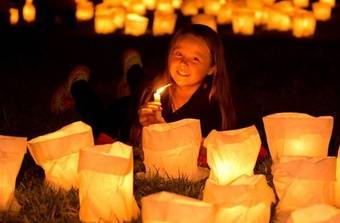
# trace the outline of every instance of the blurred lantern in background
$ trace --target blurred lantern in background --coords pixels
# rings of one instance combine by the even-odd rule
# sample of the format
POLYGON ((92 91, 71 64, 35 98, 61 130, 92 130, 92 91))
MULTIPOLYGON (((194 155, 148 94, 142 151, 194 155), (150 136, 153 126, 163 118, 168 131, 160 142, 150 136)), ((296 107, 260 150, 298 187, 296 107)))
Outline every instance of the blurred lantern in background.
POLYGON ((155 12, 154 17, 152 31, 153 29, 153 35, 157 36, 160 35, 168 34, 172 34, 175 28, 177 17, 177 15, 173 13, 169 13, 155 12))
POLYGON ((314 117, 307 114, 299 113, 276 113, 263 117, 264 127, 269 148, 273 162, 279 161, 282 156, 302 156, 323 158, 327 157, 329 143, 333 126, 333 116, 328 116, 314 117))
POLYGON ((10 17, 10 24, 13 25, 17 24, 19 20, 19 10, 16 8, 11 8, 9 9, 10 17))
POLYGON ((137 14, 132 13, 128 13, 125 20, 125 28, 124 33, 128 35, 139 36, 145 34, 147 29, 148 24, 148 20, 149 21, 147 17, 141 16, 137 14))
POLYGON ((293 4, 298 7, 303 8, 307 8, 309 5, 309 0, 292 0, 293 4))
POLYGON ((321 2, 316 2, 312 4, 312 6, 313 12, 316 19, 316 20, 325 21, 330 19, 331 15, 331 11, 332 9, 330 4, 321 2))
POLYGON ((210 169, 210 174, 209 179, 218 184, 224 185, 234 180, 244 174, 249 176, 253 175, 253 171, 261 145, 261 141, 255 126, 235 130, 223 131, 212 130, 204 141, 204 145, 207 149, 207 158, 210 169))
POLYGON ((203 8, 204 14, 211 15, 217 15, 221 7, 220 1, 218 0, 204 0, 204 3, 203 8))
POLYGON ((233 11, 235 7, 233 3, 232 2, 228 2, 223 5, 222 5, 220 10, 217 16, 217 23, 220 24, 230 24, 232 21, 232 11, 233 11))
POLYGON ((292 28, 293 30, 293 35, 296 37, 306 37, 311 36, 314 34, 316 26, 316 20, 313 14, 314 13, 312 13, 308 11, 301 11, 303 10, 299 11, 293 16, 292 28))
POLYGON ((336 3, 336 1, 334 0, 319 0, 319 2, 325 3, 330 5, 331 7, 335 7, 336 3))
POLYGON ((116 29, 117 28, 114 22, 114 8, 109 6, 110 5, 103 4, 99 4, 96 6, 95 15, 95 32, 99 34, 108 34, 114 32, 116 29))
POLYGON ((214 208, 213 204, 208 203, 192 198, 164 191, 142 197, 141 201, 142 205, 142 223, 169 222, 188 222, 203 223, 214 222, 214 208))
POLYGON ((216 20, 215 16, 211 15, 202 14, 198 14, 191 17, 191 20, 193 24, 200 24, 208 26, 212 29, 216 31, 217 33, 217 27, 216 20))
POLYGON ((254 16, 254 12, 251 10, 247 8, 238 8, 234 10, 233 9, 232 20, 232 27, 233 31, 235 34, 252 35, 254 32, 255 23, 254 16))
POLYGON ((172 0, 157 0, 156 9, 156 11, 159 11, 165 13, 172 13, 174 12, 174 8, 172 2, 172 0))
POLYGON ((93 3, 86 0, 79 2, 76 7, 76 16, 77 20, 81 21, 85 21, 90 20, 93 18, 94 14, 94 7, 93 3))
POLYGON ((5 211, 17 211, 15 206, 16 202, 14 195, 16 180, 19 171, 21 166, 24 155, 26 153, 27 139, 24 137, 20 137, 8 136, 0 135, 0 212, 5 211))
POLYGON ((132 0, 131 3, 128 8, 128 12, 130 13, 134 13, 140 15, 145 15, 146 13, 146 6, 143 0, 132 0))
POLYGON ((78 188, 78 177, 77 170, 78 166, 79 150, 84 147, 93 146, 94 142, 91 127, 80 121, 68 125, 54 132, 31 139, 28 143, 28 147, 31 154, 37 165, 40 165, 44 170, 47 183, 48 183, 56 189, 60 187, 66 190, 73 188, 78 188))
POLYGON ((33 4, 33 0, 26 0, 26 2, 23 7, 23 19, 27 22, 29 23, 34 21, 36 17, 36 10, 34 5, 33 4))
POLYGON ((79 212, 80 220, 86 222, 128 222, 138 217, 139 209, 133 195, 133 156, 132 147, 120 142, 89 147, 80 150, 79 159, 79 166, 78 170, 79 176, 79 198, 80 210, 79 212))
POLYGON ((144 3, 145 5, 148 10, 155 10, 156 4, 156 0, 144 0, 144 3))
POLYGON ((183 15, 188 16, 197 15, 199 11, 199 9, 196 5, 196 4, 195 0, 188 0, 184 1, 181 7, 181 11, 183 15))

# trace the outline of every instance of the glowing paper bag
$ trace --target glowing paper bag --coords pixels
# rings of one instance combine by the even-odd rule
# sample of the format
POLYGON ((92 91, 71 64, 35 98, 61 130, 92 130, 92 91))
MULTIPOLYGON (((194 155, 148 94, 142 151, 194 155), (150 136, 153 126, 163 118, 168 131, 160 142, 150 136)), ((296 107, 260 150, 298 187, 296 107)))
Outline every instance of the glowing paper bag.
POLYGON ((312 206, 305 208, 300 209, 292 212, 287 222, 288 223, 336 223, 340 222, 340 210, 332 206, 323 204, 317 204, 312 206))
POLYGON ((275 200, 275 196, 273 190, 268 186, 265 175, 255 175, 251 176, 243 175, 226 185, 219 185, 209 179, 206 182, 203 194, 203 200, 207 202, 215 204, 217 208, 215 219, 215 223, 245 223, 249 222, 254 223, 262 223, 269 222, 270 218, 271 205, 275 200))
POLYGON ((287 157, 281 159, 281 161, 273 164, 272 168, 273 180, 274 184, 279 200, 280 200, 277 206, 277 213, 291 211, 307 207, 311 205, 322 203, 332 205, 334 204, 334 189, 336 162, 335 157, 321 158, 315 158, 287 157))
POLYGON ((26 152, 27 139, 24 137, 20 137, 8 136, 0 135, 0 212, 8 210, 11 206, 14 199, 14 194, 16 178, 18 174, 24 155, 26 152))
POLYGON ((170 123, 155 124, 143 128, 143 135, 142 139, 144 155, 144 162, 147 174, 153 175, 157 173, 163 177, 172 177, 177 178, 181 176, 187 177, 190 179, 197 179, 199 174, 199 170, 197 166, 197 160, 201 143, 201 134, 200 121, 195 119, 185 119, 170 123))
POLYGON ((335 206, 340 207, 340 146, 339 146, 337 158, 336 165, 336 174, 335 191, 335 206))
POLYGON ((235 130, 223 131, 212 130, 204 141, 204 145, 207 149, 207 158, 208 164, 211 169, 209 179, 210 179, 218 184, 224 185, 244 174, 249 175, 253 175, 253 171, 261 145, 261 140, 255 126, 251 126, 249 127, 235 130))
POLYGON ((326 157, 328 153, 328 148, 333 126, 333 117, 329 116, 314 117, 303 113, 277 113, 263 117, 265 131, 269 148, 273 162, 277 161, 283 156, 299 156, 322 157, 326 157))
POLYGON ((137 204, 133 196, 133 158, 132 147, 117 141, 116 143, 95 146, 80 150, 79 161, 79 178, 80 220, 86 222, 98 222, 102 221, 109 222, 129 222, 133 218, 137 218, 139 211, 137 204))
POLYGON ((145 223, 157 222, 162 223, 185 223, 189 222, 202 223, 207 223, 214 222, 214 208, 213 204, 207 203, 196 199, 173 193, 163 191, 158 193, 157 193, 146 196, 141 199, 142 207, 142 222, 145 223))
POLYGON ((78 177, 77 170, 78 166, 79 150, 82 148, 94 145, 94 143, 91 126, 79 121, 68 125, 54 132, 34 138, 28 142, 28 147, 30 152, 36 163, 44 169, 47 183, 56 188, 60 187, 68 190, 72 187, 78 188, 78 177))

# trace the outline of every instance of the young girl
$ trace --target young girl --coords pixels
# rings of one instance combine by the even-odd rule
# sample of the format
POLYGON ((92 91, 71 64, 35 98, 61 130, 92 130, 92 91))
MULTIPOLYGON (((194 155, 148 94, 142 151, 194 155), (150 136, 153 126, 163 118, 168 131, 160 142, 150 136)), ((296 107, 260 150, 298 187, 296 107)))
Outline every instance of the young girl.
POLYGON ((235 127, 235 114, 231 96, 228 75, 225 64, 224 49, 218 34, 207 26, 195 24, 185 27, 181 29, 173 36, 168 53, 167 68, 160 78, 155 81, 154 87, 149 93, 145 103, 139 110, 139 121, 142 126, 146 126, 155 123, 166 122, 170 122, 186 118, 192 118, 199 119, 201 123, 202 134, 205 138, 212 129, 221 130, 227 130, 235 127), (153 92, 159 87, 171 83, 166 93, 161 96, 161 105, 158 103, 149 102, 153 92), (161 111, 162 117, 156 114, 161 111))
POLYGON ((217 33, 208 27, 196 24, 181 28, 173 37, 170 43, 166 69, 153 83, 151 89, 146 89, 141 93, 139 84, 143 75, 139 56, 135 53, 130 53, 125 58, 123 64, 126 75, 125 79, 128 83, 132 94, 117 101, 108 109, 104 110, 100 106, 99 101, 89 86, 87 81, 89 77, 88 70, 79 68, 72 72, 61 91, 55 93, 52 102, 52 110, 61 110, 59 101, 63 94, 69 95, 74 101, 77 109, 82 116, 85 122, 91 125, 96 137, 101 131, 119 140, 133 144, 138 144, 141 127, 155 123, 175 121, 186 118, 200 119, 203 138, 212 130, 223 130, 235 128, 235 114, 231 96, 228 78, 228 74, 226 70, 223 45, 217 33), (153 103, 152 96, 156 89, 171 82, 171 85, 161 97, 161 103, 153 103))

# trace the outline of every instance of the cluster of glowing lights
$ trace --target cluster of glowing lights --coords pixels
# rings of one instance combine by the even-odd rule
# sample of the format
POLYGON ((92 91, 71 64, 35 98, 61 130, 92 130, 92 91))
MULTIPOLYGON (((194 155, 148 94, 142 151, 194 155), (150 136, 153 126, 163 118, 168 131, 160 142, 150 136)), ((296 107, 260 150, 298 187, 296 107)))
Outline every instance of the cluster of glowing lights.
MULTIPOLYGON (((78 21, 88 21, 94 19, 94 28, 96 33, 101 34, 108 34, 113 33, 118 30, 123 30, 126 35, 140 36, 146 33, 150 22, 150 18, 146 16, 148 12, 153 12, 152 28, 152 34, 156 36, 170 34, 174 31, 177 20, 177 13, 190 17, 192 23, 198 23, 207 25, 217 31, 218 25, 231 25, 234 33, 244 35, 252 35, 257 27, 261 27, 268 30, 287 31, 291 31, 295 37, 305 37, 312 36, 315 31, 317 21, 326 21, 330 19, 332 9, 335 5, 335 0, 321 0, 311 3, 310 0, 285 0, 281 1, 273 0, 103 0, 103 2, 96 5, 91 0, 75 0, 76 6, 76 11, 75 16, 78 21)), ((31 0, 26 0, 22 13, 24 21, 30 23, 35 21, 36 14, 36 10, 31 0)), ((9 8, 10 22, 13 26, 19 22, 19 10, 16 8, 9 8)))

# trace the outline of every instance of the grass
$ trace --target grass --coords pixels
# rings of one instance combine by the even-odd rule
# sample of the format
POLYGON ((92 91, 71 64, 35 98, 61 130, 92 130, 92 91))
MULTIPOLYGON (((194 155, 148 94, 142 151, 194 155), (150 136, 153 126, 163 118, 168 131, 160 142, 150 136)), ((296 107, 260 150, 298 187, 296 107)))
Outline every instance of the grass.
MULTIPOLYGON (((44 183, 44 176, 39 166, 32 165, 23 172, 21 177, 18 177, 15 193, 16 198, 21 207, 19 213, 9 212, 0 213, 0 222, 46 223, 65 222, 76 223, 80 222, 78 213, 79 209, 78 190, 74 189, 67 191, 61 189, 56 191, 44 183)), ((205 181, 191 182, 185 178, 173 179, 166 180, 156 175, 151 178, 141 178, 135 177, 134 182, 134 194, 139 206, 141 206, 140 200, 143 196, 162 191, 167 191, 195 198, 201 199, 205 181)), ((263 174, 267 176, 268 184, 272 186, 272 178, 270 169, 271 163, 270 159, 265 159, 261 162, 257 163, 255 170, 255 174, 263 174)), ((138 172, 144 166, 140 160, 136 160, 135 167, 135 172, 138 172)), ((272 219, 274 219, 275 209, 273 206, 272 211, 272 219)), ((141 217, 133 222, 141 222, 141 217)))

